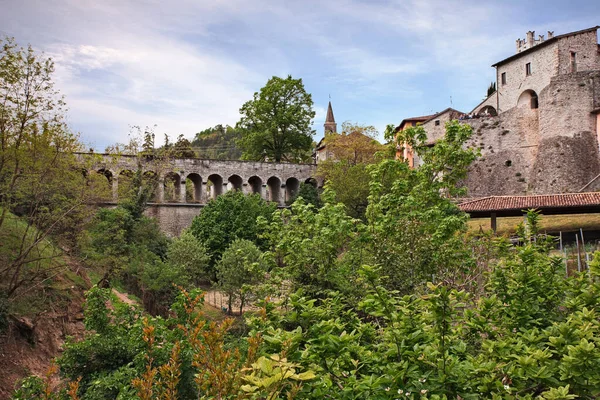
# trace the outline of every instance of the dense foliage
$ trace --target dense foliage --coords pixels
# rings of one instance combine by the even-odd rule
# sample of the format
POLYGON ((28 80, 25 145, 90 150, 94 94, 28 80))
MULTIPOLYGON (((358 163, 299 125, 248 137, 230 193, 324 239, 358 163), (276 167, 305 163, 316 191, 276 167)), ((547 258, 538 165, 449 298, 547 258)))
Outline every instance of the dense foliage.
POLYGON ((312 136, 314 132, 310 126, 315 115, 312 98, 305 90, 301 79, 293 79, 290 75, 286 79, 273 76, 260 91, 255 93, 253 99, 245 103, 240 110, 241 118, 236 127, 243 134, 239 144, 243 151, 244 159, 279 162, 284 161, 296 162, 310 160, 310 152, 312 148, 312 136))
POLYGON ((91 204, 103 196, 108 190, 105 176, 93 173, 85 173, 90 164, 77 159, 73 152, 81 151, 82 147, 77 136, 69 130, 65 122, 65 103, 53 83, 54 64, 52 60, 37 53, 30 47, 25 49, 18 46, 12 38, 0 39, 0 242, 6 247, 0 246, 0 296, 10 302, 23 286, 35 284, 56 273, 48 268, 49 261, 62 256, 62 251, 55 251, 61 247, 47 245, 50 238, 66 248, 72 247, 93 211, 91 204), (26 225, 25 229, 17 229, 22 222, 26 225))
POLYGON ((260 231, 256 221, 259 216, 270 220, 277 206, 265 202, 258 194, 246 195, 239 191, 230 191, 209 202, 198 216, 194 218, 190 230, 192 234, 206 246, 211 259, 211 266, 214 266, 228 246, 236 239, 247 239, 262 248, 267 244, 260 236, 260 231))
POLYGON ((225 160, 237 160, 241 158, 242 152, 236 142, 241 136, 239 130, 228 125, 216 125, 215 127, 206 129, 197 133, 191 143, 199 158, 225 160))
POLYGON ((317 173, 325 182, 326 186, 334 191, 337 201, 345 205, 348 213, 351 217, 364 219, 368 203, 370 175, 368 170, 368 166, 376 163, 387 155, 386 146, 380 144, 375 138, 378 133, 375 127, 344 123, 341 133, 328 133, 324 138, 322 144, 330 158, 319 162, 317 173))

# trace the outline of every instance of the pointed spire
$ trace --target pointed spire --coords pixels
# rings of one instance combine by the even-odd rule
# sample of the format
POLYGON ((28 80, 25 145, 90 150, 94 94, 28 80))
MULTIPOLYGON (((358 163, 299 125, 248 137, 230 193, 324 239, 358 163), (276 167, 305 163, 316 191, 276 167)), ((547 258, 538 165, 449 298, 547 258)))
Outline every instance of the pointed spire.
POLYGON ((337 125, 335 121, 332 108, 331 101, 329 101, 327 113, 325 122, 324 126, 325 130, 325 133, 329 132, 333 132, 333 133, 337 132, 337 125))

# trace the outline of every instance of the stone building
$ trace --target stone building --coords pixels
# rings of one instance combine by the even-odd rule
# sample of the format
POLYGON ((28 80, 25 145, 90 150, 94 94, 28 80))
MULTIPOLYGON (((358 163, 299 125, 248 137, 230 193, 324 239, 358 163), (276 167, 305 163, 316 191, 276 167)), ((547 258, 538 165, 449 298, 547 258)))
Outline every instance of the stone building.
POLYGON ((479 149, 482 155, 472 166, 465 183, 472 197, 495 195, 542 194, 598 190, 600 186, 600 158, 599 154, 600 114, 600 48, 597 37, 597 27, 556 36, 549 32, 548 37, 540 36, 536 39, 534 32, 528 32, 525 40, 517 39, 515 54, 495 64, 497 80, 497 91, 475 107, 468 115, 477 117, 466 119, 452 115, 449 109, 422 123, 432 144, 442 136, 444 123, 451 119, 461 119, 473 127, 474 133, 468 145, 479 149))

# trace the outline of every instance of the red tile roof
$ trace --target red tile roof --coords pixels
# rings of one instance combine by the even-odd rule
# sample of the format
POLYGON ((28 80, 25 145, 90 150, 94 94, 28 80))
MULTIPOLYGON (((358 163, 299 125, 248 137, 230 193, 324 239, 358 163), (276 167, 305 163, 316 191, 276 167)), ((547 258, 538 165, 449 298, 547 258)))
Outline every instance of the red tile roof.
POLYGON ((586 193, 573 193, 544 195, 524 196, 492 196, 469 201, 459 204, 459 208, 465 212, 482 212, 512 210, 538 209, 551 208, 560 208, 600 206, 600 192, 590 192, 586 193))

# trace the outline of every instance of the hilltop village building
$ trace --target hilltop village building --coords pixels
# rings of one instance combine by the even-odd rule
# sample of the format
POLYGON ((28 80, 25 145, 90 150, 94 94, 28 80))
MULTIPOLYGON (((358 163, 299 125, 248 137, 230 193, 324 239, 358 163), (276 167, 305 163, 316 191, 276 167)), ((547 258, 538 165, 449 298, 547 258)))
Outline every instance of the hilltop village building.
MULTIPOLYGON (((421 123, 428 135, 428 142, 432 144, 444 136, 446 122, 457 119, 472 126, 474 133, 468 145, 479 149, 482 155, 472 166, 465 182, 471 197, 498 195, 545 194, 600 190, 600 184, 600 47, 597 36, 597 27, 555 36, 552 32, 536 37, 533 31, 528 32, 525 39, 516 39, 516 54, 494 64, 497 90, 467 114, 450 108, 423 120, 424 117, 407 118, 396 129, 404 129, 406 123, 421 123)), ((419 165, 419 159, 399 143, 398 157, 406 159, 411 165, 419 165)))

